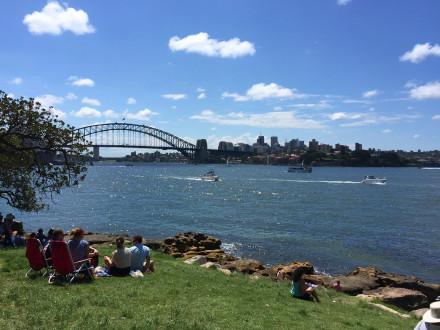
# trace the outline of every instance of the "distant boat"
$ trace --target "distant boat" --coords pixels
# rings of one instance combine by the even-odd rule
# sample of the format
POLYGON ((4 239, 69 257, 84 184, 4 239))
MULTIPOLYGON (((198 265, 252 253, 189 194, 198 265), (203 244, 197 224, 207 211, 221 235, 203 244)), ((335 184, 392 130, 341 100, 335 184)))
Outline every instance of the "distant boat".
POLYGON ((422 167, 419 169, 426 170, 440 170, 440 167, 422 167))
POLYGON ((303 165, 305 164, 304 163, 303 161, 302 164, 297 166, 292 166, 288 168, 288 172, 297 173, 311 173, 312 171, 312 167, 303 165))
POLYGON ((135 166, 133 164, 126 164, 124 165, 128 167, 135 166))
POLYGON ((202 181, 214 182, 219 180, 219 178, 215 173, 213 170, 211 170, 209 171, 200 177, 202 181))
POLYGON ((371 176, 365 176, 361 183, 368 184, 377 184, 381 185, 386 184, 387 180, 386 178, 380 178, 373 176, 369 175, 371 176))

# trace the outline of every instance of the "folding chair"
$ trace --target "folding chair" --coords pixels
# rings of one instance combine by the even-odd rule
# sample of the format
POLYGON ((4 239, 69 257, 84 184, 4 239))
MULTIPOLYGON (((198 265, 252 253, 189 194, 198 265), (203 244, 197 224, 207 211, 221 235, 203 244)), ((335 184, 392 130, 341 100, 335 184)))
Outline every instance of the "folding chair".
POLYGON ((48 283, 50 284, 54 283, 57 279, 61 279, 66 280, 70 285, 79 279, 89 281, 94 278, 92 272, 93 267, 90 266, 90 259, 86 259, 73 262, 69 247, 66 242, 62 241, 55 241, 53 240, 50 242, 51 246, 51 253, 52 261, 54 272, 50 275, 48 283))
POLYGON ((43 252, 41 248, 41 244, 39 240, 35 238, 30 238, 26 240, 26 251, 25 255, 28 260, 30 268, 26 273, 25 276, 28 278, 34 274, 38 273, 42 276, 48 275, 49 268, 43 252), (44 273, 41 271, 44 270, 44 273))

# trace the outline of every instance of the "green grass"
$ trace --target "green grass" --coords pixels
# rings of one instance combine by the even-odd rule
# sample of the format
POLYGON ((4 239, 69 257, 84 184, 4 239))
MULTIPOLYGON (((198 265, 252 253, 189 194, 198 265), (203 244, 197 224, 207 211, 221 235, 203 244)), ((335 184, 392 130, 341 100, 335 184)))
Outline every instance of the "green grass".
MULTIPOLYGON (((412 329, 418 321, 413 318, 405 320, 381 311, 357 299, 329 290, 320 289, 321 304, 294 299, 290 297, 288 284, 278 284, 266 279, 254 280, 242 275, 228 277, 217 271, 189 265, 160 253, 154 253, 153 257, 156 263, 156 272, 142 279, 134 278, 101 278, 89 284, 53 286, 47 284, 47 278, 26 279, 24 275, 28 268, 23 249, 0 249, 0 329, 146 329, 336 329, 412 329)), ((100 248, 101 253, 109 254, 111 250, 107 248, 100 248)))

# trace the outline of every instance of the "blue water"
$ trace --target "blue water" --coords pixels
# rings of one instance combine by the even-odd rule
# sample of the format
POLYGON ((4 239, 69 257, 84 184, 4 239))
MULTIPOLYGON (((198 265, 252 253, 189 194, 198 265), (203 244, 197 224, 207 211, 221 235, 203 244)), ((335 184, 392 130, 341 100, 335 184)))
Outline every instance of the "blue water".
POLYGON ((120 166, 89 166, 88 176, 79 188, 64 190, 61 196, 56 197, 49 209, 36 214, 17 214, 28 229, 56 226, 66 229, 79 225, 90 231, 133 234, 140 233, 147 237, 164 237, 185 231, 198 231, 211 234, 222 239, 226 247, 237 255, 259 259, 266 263, 283 263, 295 260, 309 260, 321 271, 332 273, 345 273, 359 265, 375 265, 386 271, 415 275, 427 280, 440 282, 440 170, 423 170, 412 168, 315 168, 311 174, 288 173, 286 167, 241 165, 197 165, 146 164, 132 167, 120 166), (366 174, 387 177, 390 183, 383 186, 364 185, 358 182, 366 174), (212 167, 221 178, 220 182, 202 182, 196 178, 212 167))

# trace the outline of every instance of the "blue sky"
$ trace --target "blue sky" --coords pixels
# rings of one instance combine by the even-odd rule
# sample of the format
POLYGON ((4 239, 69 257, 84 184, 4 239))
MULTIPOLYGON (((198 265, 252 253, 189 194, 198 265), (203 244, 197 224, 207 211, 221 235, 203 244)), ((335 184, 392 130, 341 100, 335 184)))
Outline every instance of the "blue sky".
POLYGON ((322 143, 351 145, 360 141, 364 146, 386 149, 440 149, 440 2, 435 0, 384 0, 210 1, 154 1, 134 0, 127 2, 106 0, 57 2, 16 0, 3 2, 0 14, 0 28, 3 32, 0 47, 0 88, 11 95, 37 98, 46 105, 53 105, 57 114, 76 127, 99 122, 127 121, 151 125, 192 141, 199 138, 207 138, 211 147, 216 147, 219 140, 251 143, 261 133, 267 137, 277 135, 281 142, 295 138, 306 140, 316 138, 322 143))

